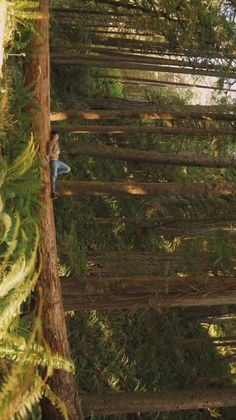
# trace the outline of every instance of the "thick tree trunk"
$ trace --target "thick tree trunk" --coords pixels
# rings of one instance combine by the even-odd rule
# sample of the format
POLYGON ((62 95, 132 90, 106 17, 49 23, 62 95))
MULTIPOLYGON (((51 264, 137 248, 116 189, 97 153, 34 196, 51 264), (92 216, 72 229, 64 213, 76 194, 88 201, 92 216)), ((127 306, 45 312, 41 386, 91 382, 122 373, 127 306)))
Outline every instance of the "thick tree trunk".
POLYGON ((210 346, 221 347, 225 347, 229 348, 234 349, 236 348, 236 337, 208 337, 210 336, 203 338, 185 338, 179 337, 175 339, 174 338, 175 345, 176 344, 181 347, 183 346, 188 348, 197 347, 205 347, 210 346))
POLYGON ((214 321, 215 317, 221 316, 225 314, 231 314, 232 317, 236 311, 236 305, 214 305, 209 307, 203 306, 196 307, 183 309, 181 315, 186 322, 196 322, 198 323, 207 321, 212 322, 212 320, 214 324, 214 321))
POLYGON ((52 58, 51 62, 55 65, 69 65, 90 66, 94 67, 124 69, 132 70, 152 71, 162 73, 186 74, 204 76, 219 78, 221 77, 228 78, 236 78, 236 72, 232 71, 232 69, 216 70, 210 70, 187 68, 183 67, 183 68, 178 67, 166 66, 127 61, 118 60, 114 60, 110 57, 100 59, 97 57, 84 56, 79 58, 52 58))
POLYGON ((169 19, 169 16, 165 16, 166 14, 161 11, 156 10, 156 8, 145 7, 140 5, 134 4, 132 4, 128 2, 112 0, 96 0, 96 3, 99 4, 103 4, 111 6, 115 8, 115 9, 119 8, 123 8, 128 10, 129 11, 131 10, 153 15, 156 16, 156 15, 159 16, 159 15, 164 16, 164 18, 168 17, 169 19))
POLYGON ((98 133, 121 134, 139 134, 143 133, 156 134, 179 135, 196 135, 206 136, 210 135, 219 136, 234 135, 236 134, 236 130, 232 128, 227 127, 221 128, 209 128, 187 127, 168 127, 144 125, 93 125, 70 125, 66 126, 56 125, 52 127, 59 132, 68 133, 79 133, 88 134, 93 133, 98 134, 98 133))
POLYGON ((139 110, 98 110, 94 111, 90 110, 68 110, 57 112, 51 113, 51 121, 61 121, 71 119, 99 120, 129 119, 133 119, 134 118, 138 119, 155 120, 180 120, 184 119, 191 120, 204 120, 209 121, 213 120, 220 121, 236 121, 236 114, 225 113, 223 112, 221 113, 192 111, 180 111, 182 110, 164 111, 160 110, 151 112, 150 110, 144 108, 139 110))
MULTIPOLYGON (((45 161, 47 143, 49 139, 50 125, 50 99, 49 66, 48 23, 48 0, 40 0, 40 12, 44 14, 45 18, 38 20, 36 24, 37 39, 33 44, 34 52, 27 67, 27 83, 34 86, 33 96, 33 100, 37 107, 32 108, 32 126, 34 137, 39 147, 39 154, 44 163, 41 173, 41 177, 44 187, 41 198, 42 205, 44 209, 41 220, 41 235, 40 258, 42 262, 42 269, 40 278, 43 294, 43 308, 42 315, 43 331, 48 344, 53 352, 58 353, 66 358, 70 358, 70 353, 66 328, 64 311, 62 301, 60 283, 58 275, 57 258, 57 252, 53 210, 52 203, 50 196, 50 173, 49 166, 45 161)), ((78 397, 76 395, 76 385, 73 375, 57 369, 49 381, 49 384, 56 395, 65 403, 68 413, 69 419, 74 420, 84 418, 79 413, 78 397)), ((56 420, 62 418, 57 408, 46 399, 43 404, 43 412, 44 418, 56 420)))
POLYGON ((206 196, 209 195, 236 195, 236 183, 227 181, 220 183, 219 182, 199 183, 185 182, 181 183, 169 182, 152 183, 136 182, 129 181, 123 182, 75 181, 60 181, 58 184, 58 188, 60 195, 69 196, 81 195, 96 196, 123 195, 146 196, 177 195, 184 197, 190 197, 202 195, 206 196))
POLYGON ((183 49, 176 47, 174 48, 169 44, 162 42, 155 42, 153 47, 153 41, 150 40, 146 41, 129 38, 124 39, 122 29, 133 29, 129 24, 129 20, 121 22, 114 20, 110 22, 105 22, 104 19, 99 21, 88 23, 86 22, 88 27, 111 28, 113 27, 120 31, 119 35, 123 37, 115 38, 109 36, 109 32, 107 32, 107 37, 100 37, 93 35, 92 38, 92 47, 90 44, 86 45, 74 44, 64 45, 60 44, 51 46, 53 51, 68 51, 73 50, 79 52, 90 51, 98 54, 101 50, 109 54, 111 50, 113 52, 117 51, 116 47, 119 47, 118 51, 130 53, 138 53, 136 54, 145 53, 146 55, 171 56, 186 57, 204 60, 211 58, 211 59, 215 59, 219 58, 227 62, 228 60, 235 59, 236 55, 225 51, 209 51, 199 50, 183 49), (119 42, 123 45, 118 45, 119 42))
POLYGON ((213 64, 208 62, 203 62, 199 63, 195 60, 188 60, 188 61, 181 59, 181 60, 159 57, 153 57, 145 55, 128 53, 116 51, 108 51, 100 49, 96 54, 84 55, 75 51, 73 54, 64 51, 63 54, 59 52, 52 52, 51 57, 52 60, 62 59, 63 60, 86 59, 93 60, 93 59, 102 61, 104 60, 120 62, 138 63, 142 64, 157 65, 163 65, 170 66, 175 72, 175 67, 183 67, 195 69, 203 69, 226 72, 231 70, 229 66, 213 64))
POLYGON ((217 226, 219 227, 223 225, 227 226, 233 222, 231 221, 236 221, 236 215, 228 215, 220 217, 216 215, 215 217, 203 217, 179 218, 174 216, 152 217, 128 217, 98 218, 91 219, 82 221, 85 224, 99 224, 103 225, 112 224, 119 224, 121 223, 138 225, 142 227, 148 226, 152 227, 157 226, 166 226, 180 227, 180 225, 183 227, 193 226, 198 227, 217 226))
MULTIPOLYGON (((148 79, 125 76, 121 76, 111 75, 103 74, 105 75, 99 75, 98 77, 102 79, 106 79, 117 80, 124 84, 151 86, 155 86, 159 88, 166 87, 190 88, 208 89, 211 90, 219 90, 219 86, 211 86, 203 85, 195 83, 195 84, 180 82, 173 82, 165 80, 148 79)), ((236 92, 236 89, 223 88, 224 92, 236 92)))
MULTIPOLYGON (((110 13, 115 15, 126 16, 130 16, 130 18, 137 16, 142 16, 142 13, 146 13, 151 16, 160 19, 167 19, 171 21, 175 21, 179 20, 175 17, 171 17, 166 13, 141 6, 123 2, 119 2, 119 4, 115 1, 110 0, 106 0, 106 3, 104 0, 103 2, 97 1, 97 3, 103 3, 115 6, 115 8, 121 8, 128 9, 127 13, 123 12, 111 11, 110 12, 105 9, 90 9, 91 14, 97 14, 94 12, 99 12, 99 14, 104 15, 110 13), (135 11, 135 16, 133 13, 129 13, 130 10, 135 11)), ((63 13, 64 16, 67 13, 77 14, 81 15, 82 14, 88 14, 87 9, 77 8, 70 9, 64 8, 60 8, 52 7, 50 10, 55 13, 63 13)))
POLYGON ((188 410, 210 408, 236 406, 236 391, 235 387, 230 388, 216 388, 200 389, 173 391, 145 392, 126 392, 111 394, 92 394, 82 396, 82 406, 86 416, 103 414, 109 415, 130 413, 137 412, 151 412, 188 410))
POLYGON ((235 58, 235 50, 230 51, 226 49, 222 48, 217 50, 197 50, 182 48, 179 46, 172 47, 174 46, 169 43, 161 42, 149 40, 141 40, 126 38, 115 38, 107 36, 106 37, 96 36, 91 37, 91 43, 94 45, 98 45, 127 48, 127 49, 132 48, 132 51, 136 50, 148 52, 149 51, 153 54, 157 53, 161 51, 165 51, 167 55, 172 55, 172 50, 182 53, 186 56, 193 56, 202 58, 206 57, 213 58, 235 58))
POLYGON ((134 149, 118 148, 90 143, 80 141, 76 141, 73 145, 65 147, 68 153, 74 155, 84 155, 117 160, 133 161, 147 163, 169 164, 177 166, 206 167, 219 168, 236 167, 236 158, 234 157, 223 158, 219 157, 210 157, 206 155, 198 155, 193 153, 179 154, 159 153, 155 151, 143 151, 134 149))
MULTIPOLYGON (((62 291, 64 307, 65 311, 101 310, 116 309, 124 309, 156 307, 181 307, 212 306, 228 304, 236 304, 236 278, 234 277, 195 276, 189 275, 185 277, 173 276, 165 281, 162 276, 145 276, 119 277, 90 277, 82 279, 70 277, 61 278, 62 291)), ((180 338, 181 343, 190 342, 189 339, 184 340, 180 338)), ((231 344, 232 340, 228 340, 227 345, 231 344)))
MULTIPOLYGON (((95 110, 108 110, 106 109, 115 110, 121 110, 137 111, 145 109, 145 110, 153 112, 158 112, 158 107, 156 103, 148 101, 142 100, 134 100, 122 98, 115 97, 111 98, 101 97, 96 97, 89 100, 90 109, 95 110)), ((190 112, 213 113, 229 113, 236 114, 236 105, 226 105, 228 106, 216 105, 205 106, 199 105, 183 105, 179 111, 190 112)), ((164 109, 164 105, 162 111, 167 111, 167 112, 176 110, 176 106, 172 107, 169 106, 164 109)))
POLYGON ((180 226, 150 226, 152 225, 146 226, 141 226, 140 228, 136 228, 137 233, 141 232, 143 236, 146 231, 151 230, 157 234, 172 238, 178 237, 185 238, 190 238, 203 236, 216 235, 220 235, 221 238, 229 238, 236 239, 236 230, 227 224, 221 225, 214 226, 216 225, 212 223, 207 226, 203 226, 199 225, 193 226, 185 225, 184 223, 180 226))
POLYGON ((90 16, 97 15, 102 16, 127 17, 127 13, 123 12, 112 11, 95 9, 81 8, 69 8, 51 7, 50 10, 53 14, 57 15, 58 14, 63 16, 61 17, 66 17, 67 13, 69 15, 73 14, 86 15, 92 15, 90 16))
POLYGON ((221 264, 217 262, 215 255, 210 255, 200 251, 198 255, 195 254, 187 253, 188 258, 186 258, 186 253, 180 252, 171 253, 159 252, 155 254, 139 251, 141 252, 108 252, 93 256, 91 254, 88 264, 88 272, 89 276, 104 277, 127 277, 139 275, 140 276, 161 276, 166 279, 167 273, 170 275, 175 275, 175 273, 181 273, 188 276, 192 273, 196 276, 209 274, 214 275, 221 264))

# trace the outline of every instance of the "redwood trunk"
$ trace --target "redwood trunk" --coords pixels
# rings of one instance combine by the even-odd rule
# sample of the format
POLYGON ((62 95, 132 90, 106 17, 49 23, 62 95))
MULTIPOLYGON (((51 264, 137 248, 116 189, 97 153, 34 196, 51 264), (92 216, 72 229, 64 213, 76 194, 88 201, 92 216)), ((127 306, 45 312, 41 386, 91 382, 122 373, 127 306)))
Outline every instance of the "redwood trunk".
POLYGON ((212 388, 174 391, 144 392, 125 392, 109 394, 91 394, 82 396, 82 406, 86 416, 103 414, 104 415, 124 414, 129 413, 142 412, 177 411, 181 410, 204 409, 221 407, 236 406, 236 387, 230 388, 212 388))
POLYGON ((94 196, 124 195, 145 196, 177 195, 184 197, 190 197, 202 195, 236 195, 236 183, 226 181, 221 183, 217 182, 201 183, 182 182, 184 183, 166 182, 155 183, 133 182, 129 181, 125 182, 121 182, 73 181, 60 181, 58 184, 58 188, 60 195, 69 196, 81 195, 94 196))
POLYGON ((98 133, 121 134, 141 134, 145 133, 154 134, 181 135, 197 135, 206 136, 211 135, 220 136, 231 135, 235 135, 236 130, 228 127, 222 128, 208 128, 186 127, 168 127, 154 126, 150 127, 149 125, 144 126, 140 125, 122 125, 118 126, 108 125, 84 125, 74 125, 64 126, 56 125, 52 127, 59 132, 68 133, 75 133, 88 134, 93 133, 98 134, 98 133))
MULTIPOLYGON (((141 85, 146 85, 155 86, 159 88, 166 87, 176 87, 176 86, 180 88, 195 88, 204 89, 215 90, 219 90, 219 87, 215 86, 210 86, 198 84, 194 84, 181 82, 173 82, 165 80, 159 80, 140 78, 124 76, 108 75, 105 74, 103 75, 96 76, 103 79, 106 79, 117 80, 124 84, 141 85)), ((236 92, 236 89, 224 88, 223 87, 224 92, 236 92)))
POLYGON ((226 121, 236 121, 236 114, 224 113, 223 111, 222 113, 191 111, 179 111, 181 110, 165 111, 160 110, 158 111, 152 111, 145 109, 133 110, 98 110, 94 111, 90 110, 68 110, 55 112, 51 113, 51 121, 61 121, 71 119, 99 120, 129 119, 133 119, 160 120, 180 120, 184 119, 191 120, 204 120, 209 121, 213 120, 226 121))
POLYGON ((160 51, 165 51, 168 55, 172 55, 172 51, 177 52, 184 53, 185 56, 207 57, 214 58, 235 58, 235 50, 233 49, 230 51, 222 48, 214 51, 210 50, 190 50, 185 48, 181 48, 178 46, 174 48, 170 43, 161 42, 149 40, 141 40, 126 38, 115 38, 107 36, 105 37, 97 36, 93 36, 91 39, 92 44, 95 45, 111 46, 115 47, 130 48, 134 51, 134 49, 144 51, 146 52, 149 51, 153 54, 157 53, 160 51))
MULTIPOLYGON (((41 19, 36 22, 37 39, 33 42, 34 51, 27 68, 27 83, 34 86, 33 102, 38 106, 31 109, 33 122, 32 126, 34 137, 39 146, 39 154, 45 166, 42 166, 41 177, 44 187, 41 198, 42 206, 44 209, 41 221, 41 231, 40 258, 42 262, 42 269, 40 278, 43 294, 43 304, 42 317, 43 331, 48 344, 54 353, 58 353, 66 358, 70 358, 70 353, 65 321, 57 263, 57 252, 53 210, 52 203, 50 196, 50 173, 49 166, 45 161, 47 143, 49 139, 50 125, 50 98, 49 63, 48 25, 48 0, 40 0, 40 12, 45 14, 45 18, 41 19)), ((73 375, 60 370, 56 370, 52 378, 48 381, 54 393, 65 403, 70 420, 80 419, 84 418, 79 414, 79 405, 77 404, 76 387, 75 380, 73 375)), ((43 401, 43 410, 44 418, 56 420, 62 418, 57 408, 47 400, 43 401)))
POLYGON ((65 65, 76 65, 97 67, 106 68, 126 69, 131 70, 153 71, 163 73, 186 74, 204 76, 220 78, 220 77, 229 78, 236 78, 236 73, 231 70, 227 69, 223 71, 217 70, 210 70, 187 68, 182 68, 169 66, 165 66, 126 61, 118 60, 113 60, 112 57, 105 59, 104 56, 102 60, 97 57, 93 57, 87 56, 88 57, 74 58, 52 58, 52 64, 65 65))
MULTIPOLYGON (((211 306, 229 304, 236 304, 236 277, 226 277, 202 276, 196 277, 188 275, 186 277, 174 276, 165 281, 162 276, 144 276, 118 277, 90 277, 78 279, 71 277, 61 278, 62 291, 64 307, 65 311, 101 310, 116 309, 125 309, 155 307, 180 307, 211 306)), ((192 343, 191 339, 180 339, 181 343, 192 343)), ((227 345, 232 342, 228 340, 227 345)))
MULTIPOLYGON (((94 59, 100 61, 109 60, 115 61, 119 63, 124 62, 145 64, 152 65, 163 65, 170 66, 174 73, 175 67, 180 67, 196 69, 201 69, 219 71, 231 71, 229 66, 213 64, 207 62, 199 63, 195 61, 191 60, 186 61, 182 59, 172 59, 161 57, 153 57, 145 55, 138 54, 134 54, 122 52, 112 50, 108 51, 100 49, 100 51, 98 51, 94 54, 85 55, 80 53, 78 54, 75 50, 73 54, 69 53, 51 52, 51 60, 56 60, 60 59, 64 60, 85 59, 92 60, 94 59)), ((120 32, 111 32, 109 33, 117 35, 120 32)), ((103 33, 102 29, 99 33, 103 33)), ((131 35, 130 31, 128 34, 131 35)), ((97 33, 100 31, 96 31, 97 33)))
POLYGON ((207 167, 227 168, 236 166, 236 157, 227 158, 215 157, 210 157, 207 155, 198 155, 193 153, 179 154, 159 153, 155 151, 143 151, 135 149, 117 148, 109 146, 93 145, 95 144, 80 141, 76 141, 73 145, 66 148, 67 152, 74 155, 74 154, 85 155, 108 159, 132 161, 147 163, 167 164, 178 166, 207 167))
POLYGON ((96 218, 82 221, 85 224, 99 224, 103 225, 112 224, 121 224, 119 223, 131 224, 145 226, 166 226, 180 227, 180 225, 187 228, 188 226, 193 227, 193 222, 195 227, 200 227, 202 228, 211 225, 211 227, 222 226, 224 224, 225 227, 230 225, 232 221, 236 221, 236 215, 230 215, 220 216, 220 217, 216 215, 215 217, 199 217, 181 218, 173 216, 147 217, 148 216, 138 217, 124 217, 102 218, 96 218))

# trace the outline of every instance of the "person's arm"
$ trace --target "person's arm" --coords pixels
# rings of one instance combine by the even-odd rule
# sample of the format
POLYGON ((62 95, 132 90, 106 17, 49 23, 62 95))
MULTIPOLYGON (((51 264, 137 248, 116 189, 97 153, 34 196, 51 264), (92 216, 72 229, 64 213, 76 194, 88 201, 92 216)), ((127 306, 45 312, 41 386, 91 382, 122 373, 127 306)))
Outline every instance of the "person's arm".
POLYGON ((56 159, 58 158, 57 154, 56 145, 54 143, 50 142, 48 146, 48 152, 46 156, 46 158, 49 162, 49 160, 55 158, 53 159, 57 158, 56 159))

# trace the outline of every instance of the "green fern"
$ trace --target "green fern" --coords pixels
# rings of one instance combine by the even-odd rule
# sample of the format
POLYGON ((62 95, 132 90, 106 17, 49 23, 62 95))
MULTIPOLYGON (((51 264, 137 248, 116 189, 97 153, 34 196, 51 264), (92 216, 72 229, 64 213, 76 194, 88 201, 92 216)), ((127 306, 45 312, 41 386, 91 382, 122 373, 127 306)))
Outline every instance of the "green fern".
POLYGON ((54 369, 62 369, 67 372, 74 373, 74 367, 73 362, 65 359, 58 354, 54 354, 45 352, 45 348, 35 343, 32 344, 28 350, 27 347, 27 342, 23 340, 23 342, 19 343, 15 342, 15 337, 13 336, 10 341, 9 339, 4 342, 4 339, 0 344, 0 358, 2 358, 17 362, 24 361, 21 363, 26 365, 41 366, 48 366, 50 363, 54 369))
POLYGON ((15 317, 19 313, 21 304, 25 301, 28 296, 34 288, 36 283, 39 276, 40 269, 35 271, 35 264, 37 260, 37 253, 39 241, 39 232, 36 226, 36 236, 34 248, 32 253, 21 275, 23 276, 21 279, 21 287, 15 288, 10 290, 7 295, 3 301, 0 305, 0 337, 5 335, 3 334, 8 328, 12 321, 15 317))
POLYGON ((21 366, 17 366, 17 369, 12 372, 7 378, 7 380, 3 386, 0 395, 0 418, 7 419, 14 418, 17 414, 18 418, 27 419, 27 410, 30 412, 35 404, 40 401, 40 400, 43 395, 43 389, 45 385, 42 379, 34 370, 32 366, 27 369, 21 366))
POLYGON ((24 174, 31 168, 34 161, 37 150, 34 143, 33 135, 31 133, 31 138, 27 146, 23 152, 16 158, 14 162, 8 169, 6 175, 6 179, 7 181, 12 180, 10 181, 15 180, 22 176, 24 174))
POLYGON ((12 225, 12 222, 10 216, 6 213, 0 213, 0 243, 4 242, 5 241, 8 234, 12 225))
POLYGON ((20 218, 18 213, 16 213, 14 218, 14 222, 11 221, 12 228, 10 230, 5 240, 7 247, 7 249, 3 257, 0 268, 0 275, 5 271, 6 267, 11 256, 15 250, 17 246, 17 238, 19 233, 20 227, 20 218))
POLYGON ((1 187, 4 182, 7 171, 7 167, 6 163, 2 157, 0 155, 0 185, 1 187))

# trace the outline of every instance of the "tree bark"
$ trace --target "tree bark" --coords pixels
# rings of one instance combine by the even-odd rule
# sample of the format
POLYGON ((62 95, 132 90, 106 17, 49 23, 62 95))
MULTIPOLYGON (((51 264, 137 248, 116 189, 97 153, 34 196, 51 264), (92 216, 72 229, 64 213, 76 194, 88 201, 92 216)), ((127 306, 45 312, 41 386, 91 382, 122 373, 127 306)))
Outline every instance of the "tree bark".
MULTIPOLYGON (((65 311, 103 310, 116 309, 132 309, 154 307, 185 307, 212 306, 228 304, 236 304, 236 278, 223 276, 209 276, 205 275, 197 277, 190 275, 183 277, 175 275, 165 280, 162 276, 157 275, 153 276, 143 275, 144 276, 102 277, 95 277, 93 276, 85 278, 62 277, 61 279, 63 302, 65 311)), ((190 342, 192 339, 181 339, 181 343, 190 342)), ((232 341, 227 341, 228 346, 232 341)))
POLYGON ((178 346, 182 347, 182 346, 190 348, 193 347, 205 347, 209 346, 220 347, 228 347, 233 349, 236 348, 236 337, 208 337, 210 336, 203 338, 187 338, 177 337, 174 341, 178 346))
MULTIPOLYGON (((40 281, 43 293, 43 302, 42 319, 43 331, 48 344, 53 352, 58 353, 66 358, 70 358, 70 353, 65 321, 57 263, 57 252, 53 210, 52 203, 50 196, 50 173, 49 166, 45 161, 47 143, 49 139, 50 125, 50 93, 48 27, 48 0, 40 0, 39 5, 39 10, 45 17, 36 22, 36 28, 37 38, 33 43, 34 52, 27 65, 27 82, 29 86, 34 86, 33 101, 38 106, 32 108, 31 112, 32 116, 32 126, 34 137, 39 147, 39 154, 44 164, 41 171, 41 178, 44 188, 41 197, 41 202, 44 209, 41 220, 41 229, 40 258, 42 262, 42 269, 40 277, 40 281)), ((57 369, 48 383, 55 394, 65 403, 70 420, 83 419, 82 415, 79 408, 75 380, 72 374, 57 369)), ((62 418, 57 408, 45 399, 42 406, 44 418, 56 420, 62 418)))
MULTIPOLYGON (((105 75, 99 75, 98 77, 102 79, 106 79, 117 80, 124 84, 140 85, 149 86, 155 86, 159 88, 166 87, 191 88, 207 89, 212 90, 219 90, 219 87, 215 86, 211 86, 203 85, 195 83, 195 84, 180 82, 173 82, 165 80, 148 79, 125 76, 121 76, 111 75, 103 74, 105 75)), ((225 88, 221 89, 225 92, 236 92, 236 89, 225 88)))
POLYGON ((131 134, 139 134, 143 133, 156 134, 179 135, 196 135, 206 136, 211 135, 218 136, 235 135, 236 131, 234 128, 223 127, 225 128, 209 128, 187 127, 168 127, 144 125, 93 125, 95 126, 89 125, 67 125, 69 126, 54 125, 53 129, 63 133, 81 133, 86 134, 95 133, 124 134, 124 133, 131 134))
POLYGON ((54 60, 60 59, 65 60, 83 59, 94 60, 111 60, 119 62, 117 63, 123 62, 136 63, 154 65, 163 65, 170 66, 174 73, 175 67, 183 67, 195 69, 199 69, 212 70, 226 72, 230 71, 230 67, 222 64, 214 64, 204 61, 206 62, 199 63, 195 60, 189 60, 187 61, 182 59, 180 60, 160 57, 156 57, 138 54, 121 52, 112 50, 108 51, 100 49, 96 54, 84 55, 75 51, 73 54, 63 51, 63 55, 59 52, 51 52, 51 59, 54 60))
MULTIPOLYGON (((170 17, 169 14, 151 9, 145 7, 132 4, 128 4, 124 2, 119 2, 119 4, 115 1, 109 0, 105 1, 96 3, 105 3, 111 5, 116 7, 114 8, 123 8, 128 9, 128 12, 107 11, 106 9, 90 9, 91 14, 97 14, 106 15, 109 13, 113 15, 126 16, 134 17, 135 16, 142 16, 142 13, 146 13, 156 18, 161 19, 167 19, 171 21, 175 21, 179 20, 175 17, 170 17), (130 9, 134 11, 133 13, 129 13, 130 9)), ((50 10, 55 13, 63 13, 65 16, 65 13, 80 14, 88 14, 87 9, 77 8, 72 8, 70 9, 65 7, 61 8, 52 7, 50 10)))
POLYGON ((56 7, 51 7, 50 10, 53 14, 62 14, 65 18, 67 13, 68 15, 72 14, 89 15, 94 16, 92 15, 106 16, 110 16, 127 17, 127 13, 123 12, 112 11, 95 9, 79 8, 68 8, 62 7, 64 8, 56 7))
POLYGON ((211 322, 212 319, 214 324, 214 318, 225 314, 231 314, 232 317, 236 311, 236 306, 234 305, 215 305, 209 307, 203 306, 196 307, 183 309, 181 315, 184 319, 186 322, 190 323, 195 322, 199 323, 207 321, 211 322))
POLYGON ((214 388, 172 391, 142 392, 125 392, 110 394, 98 394, 82 395, 82 406, 86 416, 103 414, 109 415, 130 413, 137 412, 146 412, 173 411, 199 409, 223 407, 236 406, 236 393, 235 386, 231 388, 214 388))
POLYGON ((51 62, 55 65, 70 65, 89 66, 103 68, 110 68, 149 71, 163 73, 186 74, 204 76, 219 78, 222 77, 230 79, 236 77, 236 72, 229 70, 210 70, 176 67, 148 64, 143 63, 118 60, 113 60, 111 57, 100 59, 96 57, 85 56, 80 58, 52 58, 51 62))
MULTIPOLYGON (((158 105, 154 102, 142 100, 134 100, 122 98, 115 97, 111 98, 103 97, 94 97, 89 100, 90 109, 95 110, 108 110, 106 109, 115 110, 121 110, 138 111, 144 109, 148 111, 154 112, 158 112, 158 105)), ((224 106, 220 105, 210 105, 205 106, 201 105, 183 105, 179 111, 190 112, 213 113, 236 113, 236 105, 228 105, 224 106)), ((169 106, 167 107, 162 106, 162 110, 167 112, 176 110, 176 106, 172 107, 169 106)))
POLYGON ((146 108, 138 110, 98 110, 94 111, 90 110, 70 110, 55 112, 51 113, 50 121, 61 121, 71 119, 99 120, 129 119, 133 119, 134 118, 138 119, 153 120, 180 120, 185 119, 189 120, 224 121, 236 121, 236 114, 224 113, 225 112, 218 113, 210 112, 188 111, 175 110, 167 111, 159 110, 153 112, 146 108))
POLYGON ((216 261, 216 256, 213 254, 207 254, 201 251, 197 254, 188 253, 188 258, 186 258, 186 252, 176 252, 172 253, 164 252, 158 252, 154 254, 147 252, 111 252, 102 253, 98 255, 92 255, 89 257, 88 272, 90 277, 94 276, 99 277, 115 277, 136 276, 138 272, 138 276, 162 276, 163 280, 177 273, 181 273, 185 276, 189 276, 192 272, 195 276, 211 275, 215 275, 219 267, 223 265, 216 261))
POLYGON ((102 37, 100 36, 92 36, 91 41, 92 45, 97 45, 110 46, 117 47, 130 48, 134 51, 134 49, 147 52, 157 53, 160 51, 165 51, 168 55, 172 55, 173 50, 182 53, 186 56, 193 56, 201 58, 207 57, 212 58, 230 58, 234 59, 236 51, 234 50, 229 51, 223 48, 219 49, 211 50, 207 50, 201 49, 201 50, 181 48, 182 47, 178 46, 173 47, 173 45, 169 43, 149 40, 141 40, 126 38, 115 38, 107 36, 102 37))
POLYGON ((142 226, 173 226, 179 227, 179 225, 184 226, 193 226, 193 223, 198 226, 200 225, 202 227, 211 225, 215 226, 225 225, 229 225, 232 221, 236 221, 236 215, 226 215, 228 216, 217 217, 219 216, 211 217, 201 217, 179 218, 174 216, 152 217, 125 217, 101 218, 97 218, 82 221, 85 224, 99 224, 103 225, 112 224, 118 224, 123 223, 128 224, 128 223, 137 225, 138 224, 142 226))
POLYGON ((202 195, 206 196, 211 195, 236 195, 236 183, 226 181, 221 183, 217 182, 202 183, 182 182, 184 183, 166 182, 155 183, 133 182, 131 181, 123 182, 75 181, 60 181, 58 184, 58 188, 60 195, 67 196, 83 195, 94 196, 121 195, 148 196, 175 195, 179 195, 183 197, 190 197, 202 195))
POLYGON ((76 141, 71 146, 67 145, 66 149, 67 153, 74 155, 80 155, 91 156, 108 159, 142 162, 143 163, 154 163, 178 166, 204 167, 219 168, 236 167, 236 158, 234 157, 223 158, 219 157, 210 157, 207 155, 199 155, 192 153, 181 154, 161 153, 154 151, 145 151, 133 149, 120 148, 100 145, 80 141, 76 141))

